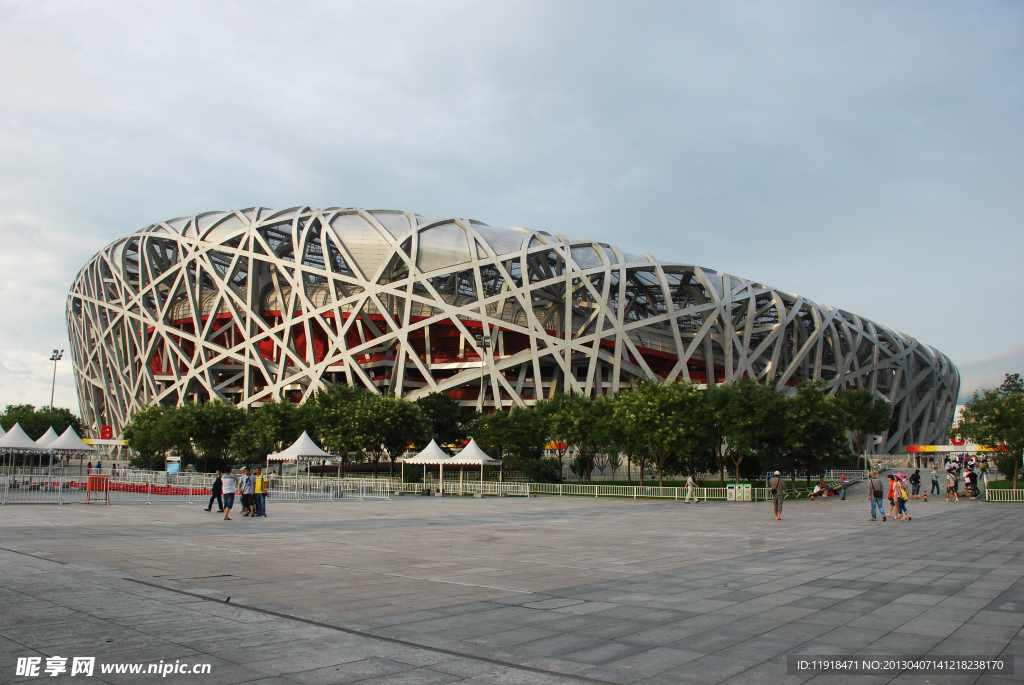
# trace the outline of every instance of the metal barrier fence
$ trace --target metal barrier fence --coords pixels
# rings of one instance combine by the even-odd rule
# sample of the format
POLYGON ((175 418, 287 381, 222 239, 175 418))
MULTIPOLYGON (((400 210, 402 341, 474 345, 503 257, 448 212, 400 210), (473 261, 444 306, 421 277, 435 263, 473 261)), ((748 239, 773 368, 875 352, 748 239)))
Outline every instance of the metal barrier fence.
MULTIPOLYGON (((94 475, 84 476, 0 475, 0 504, 33 503, 65 504, 94 502, 116 504, 205 504, 212 495, 212 477, 206 475, 186 476, 151 474, 117 477, 94 475)), ((368 499, 389 499, 394 490, 391 481, 367 479, 312 479, 270 482, 268 495, 271 502, 330 501, 343 498, 368 499)))
POLYGON ((986 501, 1005 502, 1024 502, 1024 490, 1018 489, 985 489, 985 497, 986 501))

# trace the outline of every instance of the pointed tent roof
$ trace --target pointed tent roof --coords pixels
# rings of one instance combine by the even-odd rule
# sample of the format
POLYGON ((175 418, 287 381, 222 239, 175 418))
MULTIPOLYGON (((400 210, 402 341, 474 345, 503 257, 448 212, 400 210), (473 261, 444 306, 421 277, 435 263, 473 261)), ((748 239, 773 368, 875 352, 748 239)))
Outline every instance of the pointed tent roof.
POLYGON ((1 437, 6 434, 6 432, 3 428, 1 424, 0 427, 0 437, 1 437))
POLYGON ((58 435, 51 425, 47 430, 40 438, 35 441, 37 446, 43 447, 47 447, 58 438, 58 435))
POLYGON ((48 449, 37 445, 24 431, 17 422, 3 437, 0 437, 0 450, 12 452, 44 452, 48 449))
POLYGON ((268 455, 268 460, 277 461, 316 461, 320 460, 335 461, 341 460, 339 456, 330 454, 317 446, 308 435, 305 430, 300 437, 289 447, 280 452, 268 455))
POLYGON ((73 427, 69 425, 62 435, 49 444, 49 449, 56 451, 67 452, 95 452, 97 450, 80 439, 73 427))
POLYGON ((453 463, 451 456, 446 453, 437 445, 436 441, 432 439, 426 448, 419 453, 414 457, 402 460, 406 464, 423 464, 428 465, 453 463))
POLYGON ((460 452, 452 458, 450 463, 457 465, 499 465, 501 461, 493 458, 486 454, 477 444, 474 439, 471 439, 468 445, 460 452))

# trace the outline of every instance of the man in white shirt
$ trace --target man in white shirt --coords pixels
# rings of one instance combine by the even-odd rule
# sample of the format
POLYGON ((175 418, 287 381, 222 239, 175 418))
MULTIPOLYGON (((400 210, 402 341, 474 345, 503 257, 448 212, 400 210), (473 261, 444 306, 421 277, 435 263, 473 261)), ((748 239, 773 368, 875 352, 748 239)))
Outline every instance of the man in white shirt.
POLYGON ((225 513, 224 520, 232 520, 229 515, 231 509, 235 498, 237 478, 233 469, 228 468, 227 472, 221 477, 222 483, 222 492, 224 499, 224 511, 225 513))

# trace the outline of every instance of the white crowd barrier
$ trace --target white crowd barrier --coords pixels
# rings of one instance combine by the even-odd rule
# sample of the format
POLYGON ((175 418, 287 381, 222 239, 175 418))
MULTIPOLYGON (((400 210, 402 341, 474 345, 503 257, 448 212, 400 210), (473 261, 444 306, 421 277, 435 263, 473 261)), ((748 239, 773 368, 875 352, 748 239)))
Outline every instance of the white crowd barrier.
POLYGON ((1024 490, 1018 489, 985 489, 985 497, 986 501, 1005 502, 1024 502, 1024 490))
MULTIPOLYGON (((0 504, 35 503, 63 504, 82 503, 127 504, 206 504, 212 495, 213 477, 205 474, 193 475, 171 475, 159 474, 134 474, 122 477, 96 474, 85 476, 0 475, 0 504)), ((391 480, 355 479, 311 479, 270 480, 268 498, 272 502, 328 501, 346 498, 366 499, 389 499, 394 490, 391 480)))

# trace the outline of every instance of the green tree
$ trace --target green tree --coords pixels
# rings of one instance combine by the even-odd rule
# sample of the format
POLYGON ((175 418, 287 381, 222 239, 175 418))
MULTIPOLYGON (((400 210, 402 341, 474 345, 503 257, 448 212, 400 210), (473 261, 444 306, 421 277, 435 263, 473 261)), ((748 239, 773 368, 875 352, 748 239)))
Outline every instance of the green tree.
POLYGON ((731 385, 711 385, 701 393, 701 400, 697 408, 698 428, 698 437, 697 448, 710 467, 717 469, 719 473, 720 487, 725 487, 725 470, 728 460, 726 449, 726 440, 729 404, 733 390, 731 385))
POLYGON ((664 476, 673 457, 699 448, 699 430, 698 407, 700 403, 700 393, 690 381, 682 380, 664 384, 643 382, 614 404, 615 429, 642 435, 648 446, 652 460, 659 475, 659 485, 664 486, 664 476))
POLYGON ((535 473, 546 479, 542 482, 557 482, 560 477, 561 464, 552 459, 544 459, 543 455, 547 437, 545 422, 539 412, 532 408, 515 406, 509 412, 497 411, 491 414, 476 414, 469 424, 469 433, 483 450, 492 457, 502 461, 502 468, 509 467, 518 468, 526 474, 535 473))
POLYGON ((849 431, 854 450, 857 455, 864 454, 870 437, 887 432, 893 423, 892 406, 884 399, 876 396, 865 387, 853 390, 841 390, 835 397, 835 401, 842 415, 845 428, 849 431))
POLYGON ((380 458, 388 457, 393 477, 395 460, 410 446, 420 441, 426 430, 419 406, 407 400, 390 395, 381 395, 366 393, 357 397, 352 404, 350 416, 353 442, 367 459, 374 464, 374 477, 377 477, 380 458))
POLYGON ((171 447, 163 436, 160 423, 168 407, 156 404, 146 406, 135 414, 131 420, 124 428, 122 432, 122 438, 128 442, 129 446, 137 455, 132 461, 132 465, 137 468, 156 470, 162 470, 166 453, 171 447))
POLYGON ((423 447, 432 439, 436 440, 439 446, 451 455, 452 447, 459 444, 466 439, 466 429, 462 419, 462 408, 459 402, 445 393, 435 392, 420 398, 416 402, 425 423, 426 429, 423 433, 423 443, 418 447, 423 447))
POLYGON ((301 433, 297 420, 300 411, 297 405, 289 401, 270 400, 247 415, 244 422, 230 438, 230 454, 243 463, 252 464, 263 462, 269 454, 277 452, 293 443, 301 433))
POLYGON ((179 411, 185 418, 185 433, 190 439, 195 448, 197 467, 204 472, 225 468, 230 460, 230 448, 232 437, 246 422, 245 411, 220 399, 200 404, 186 404, 179 411))
POLYGON ((571 401, 571 396, 563 393, 557 393, 553 397, 539 400, 534 406, 534 410, 545 431, 547 443, 551 445, 559 464, 559 470, 561 470, 561 464, 570 447, 568 436, 564 434, 563 430, 567 424, 560 418, 565 406, 571 401))
POLYGON ((607 443, 613 403, 601 395, 596 401, 580 395, 563 395, 566 399, 556 404, 551 405, 543 423, 550 434, 559 436, 557 441, 563 441, 573 449, 572 470, 583 480, 590 481, 596 456, 607 443))
POLYGON ((314 440, 319 441, 325 450, 341 458, 341 475, 344 476, 344 469, 347 463, 354 458, 361 459, 362 452, 357 441, 358 433, 353 429, 358 402, 369 393, 356 387, 343 384, 336 384, 319 391, 303 405, 295 421, 297 427, 302 427, 314 440))
POLYGON ((785 416, 785 450, 793 475, 792 483, 795 490, 795 471, 801 467, 807 470, 809 483, 811 471, 821 468, 825 459, 846 454, 848 438, 845 417, 837 401, 823 392, 824 382, 820 381, 802 381, 798 386, 795 395, 787 404, 785 416))
POLYGON ((727 399, 724 410, 725 457, 729 460, 738 484, 745 461, 768 449, 772 445, 781 443, 785 428, 786 397, 773 384, 761 385, 750 379, 744 378, 724 387, 727 399))
POLYGON ((1003 384, 997 390, 987 390, 982 393, 976 392, 963 408, 960 422, 956 430, 960 436, 974 442, 979 445, 1004 448, 1007 452, 995 454, 996 465, 1000 472, 1007 474, 1013 472, 1013 488, 1017 490, 1022 458, 1024 454, 1024 389, 1018 374, 1007 374, 1003 384))

